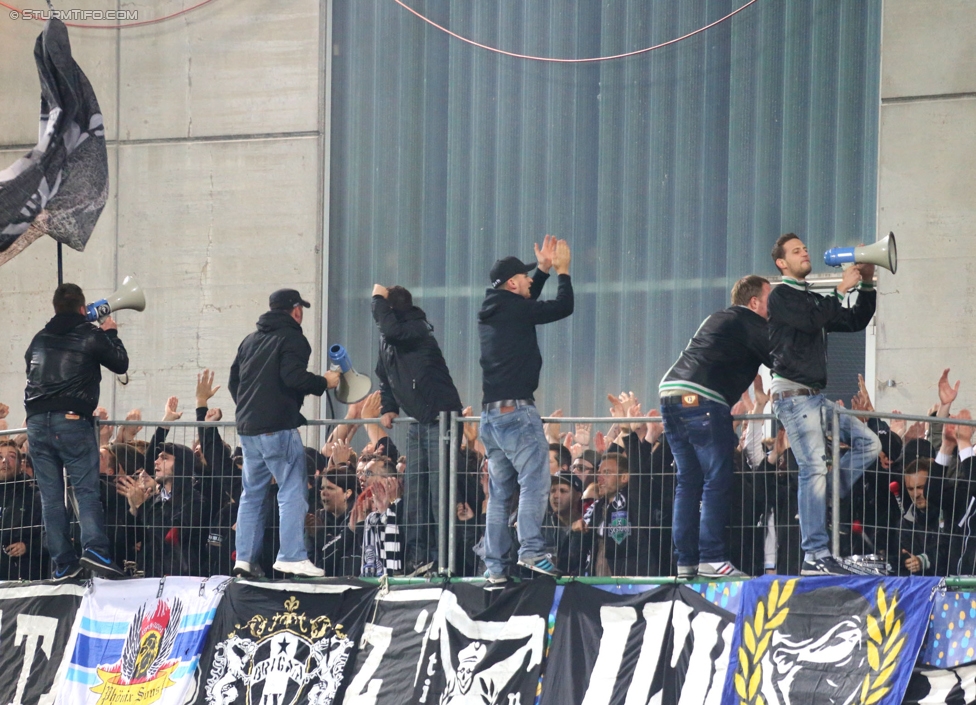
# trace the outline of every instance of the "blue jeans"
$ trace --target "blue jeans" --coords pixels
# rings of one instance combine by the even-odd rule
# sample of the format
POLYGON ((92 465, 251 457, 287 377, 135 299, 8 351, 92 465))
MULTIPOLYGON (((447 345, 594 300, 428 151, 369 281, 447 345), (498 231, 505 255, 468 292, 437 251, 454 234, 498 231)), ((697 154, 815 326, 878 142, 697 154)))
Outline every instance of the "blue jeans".
POLYGON ((547 508, 551 482, 549 471, 548 443, 539 414, 534 406, 521 406, 505 414, 496 409, 481 414, 480 434, 488 456, 489 492, 485 541, 485 564, 492 575, 506 575, 505 557, 511 548, 511 536, 508 524, 509 511, 508 506, 517 486, 520 490, 517 517, 517 525, 520 559, 533 559, 546 554, 545 541, 541 529, 547 508))
POLYGON ((292 562, 308 559, 304 536, 305 516, 308 511, 306 465, 304 449, 298 429, 290 429, 256 436, 240 436, 243 453, 242 491, 237 515, 235 547, 237 560, 253 564, 261 556, 265 524, 262 508, 272 477, 276 480, 278 487, 279 527, 280 545, 276 560, 292 562))
POLYGON ((405 564, 411 569, 435 560, 437 556, 437 522, 439 495, 439 463, 440 435, 439 420, 427 424, 415 423, 409 425, 406 457, 407 461, 404 480, 405 544, 405 564))
POLYGON ((72 486, 78 509, 82 545, 85 550, 91 550, 111 559, 110 544, 105 530, 104 513, 100 497, 99 470, 99 449, 94 426, 86 419, 67 419, 65 412, 47 412, 33 415, 27 421, 29 448, 36 483, 41 493, 42 513, 47 548, 57 568, 64 568, 78 561, 78 556, 70 540, 68 512, 65 505, 64 469, 72 486))
POLYGON ((719 562, 728 560, 727 529, 729 521, 733 472, 733 454, 737 443, 728 406, 699 396, 698 406, 683 407, 680 400, 662 402, 661 409, 667 440, 675 459, 676 477, 673 518, 673 540, 679 566, 695 566, 700 562, 719 562))
MULTIPOLYGON (((833 410, 836 405, 821 394, 810 396, 795 396, 773 402, 773 413, 784 427, 799 468, 798 487, 798 501, 801 542, 805 560, 815 560, 830 554, 829 538, 826 526, 827 464, 825 437, 830 428, 833 410)), ((881 448, 880 440, 868 427, 852 415, 840 415, 840 439, 832 439, 834 443, 842 442, 850 447, 840 457, 840 496, 845 497, 867 468, 875 463, 881 448)))

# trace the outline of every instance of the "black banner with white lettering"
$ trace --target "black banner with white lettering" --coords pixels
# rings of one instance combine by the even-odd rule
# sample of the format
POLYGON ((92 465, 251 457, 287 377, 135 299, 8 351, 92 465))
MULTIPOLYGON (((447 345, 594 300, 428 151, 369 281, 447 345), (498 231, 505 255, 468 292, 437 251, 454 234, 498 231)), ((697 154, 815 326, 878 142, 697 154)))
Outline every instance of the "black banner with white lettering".
POLYGON ((68 644, 73 638, 75 617, 85 589, 76 585, 35 585, 28 586, 0 587, 0 701, 5 705, 36 705, 53 702, 55 685, 62 681, 71 649, 68 644))
POLYGON ((374 603, 377 588, 356 582, 328 584, 238 582, 229 585, 218 608, 198 670, 197 705, 268 704, 313 703, 317 705, 331 705, 340 702, 350 664, 374 603))
POLYGON ((536 695, 544 656, 548 618, 555 592, 555 582, 550 579, 536 579, 493 593, 473 585, 455 584, 448 586, 442 593, 429 627, 421 656, 412 702, 422 705, 531 705, 536 695))
POLYGON ((418 669, 418 656, 421 652, 432 618, 436 611, 443 589, 427 585, 419 587, 397 587, 388 593, 377 598, 374 614, 365 628, 344 700, 344 705, 402 705, 407 694, 412 692, 418 669))
POLYGON ((588 705, 622 705, 635 702, 678 703, 685 705, 717 701, 722 691, 736 616, 717 607, 692 590, 683 586, 667 585, 637 594, 619 595, 583 584, 573 583, 566 586, 560 601, 543 685, 541 705, 565 705, 584 702, 588 705))
POLYGON ((968 663, 945 669, 925 667, 915 667, 902 701, 902 705, 971 705, 976 702, 976 663, 968 663))

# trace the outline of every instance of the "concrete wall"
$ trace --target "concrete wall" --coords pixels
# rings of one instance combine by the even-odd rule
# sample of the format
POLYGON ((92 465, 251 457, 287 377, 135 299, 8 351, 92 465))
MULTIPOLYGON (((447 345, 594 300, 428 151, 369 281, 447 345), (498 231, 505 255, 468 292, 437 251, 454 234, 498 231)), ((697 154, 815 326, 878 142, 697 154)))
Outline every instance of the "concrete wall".
POLYGON ((884 0, 878 226, 881 235, 893 229, 898 238, 900 262, 897 276, 882 271, 877 326, 878 410, 896 410, 921 414, 937 399, 936 384, 943 368, 950 367, 952 380, 963 379, 957 409, 976 405, 976 367, 972 362, 976 327, 976 177, 976 6, 972 0, 884 0), (896 387, 885 386, 892 379, 896 387))
MULTIPOLYGON (((324 73, 327 0, 219 1, 165 23, 122 31, 69 28, 73 54, 93 84, 106 120, 112 195, 84 254, 65 249, 64 278, 82 285, 90 301, 111 292, 126 274, 135 274, 146 290, 147 312, 119 312, 117 320, 131 359, 131 383, 124 388, 112 379, 103 382, 102 401, 117 418, 133 407, 142 407, 146 419, 159 418, 168 395, 175 394, 191 419, 196 373, 205 367, 215 369, 222 388, 213 403, 233 413, 225 382, 237 345, 265 309, 270 291, 285 286, 298 288, 314 305, 304 324, 317 367, 323 310, 323 247, 324 73)), ((31 338, 51 315, 50 297, 57 284, 56 244, 49 238, 36 242, 0 270, 0 401, 11 405, 11 426, 23 419, 24 352, 31 338)), ((41 23, 10 20, 5 8, 0 16, 0 164, 4 169, 36 141, 39 88, 32 51, 41 23)), ((179 11, 185 4, 171 1, 137 0, 124 4, 145 20, 179 11)), ((75 0, 69 6, 81 9, 117 9, 116 0, 75 0)), ((305 405, 312 416, 318 405, 305 405)))

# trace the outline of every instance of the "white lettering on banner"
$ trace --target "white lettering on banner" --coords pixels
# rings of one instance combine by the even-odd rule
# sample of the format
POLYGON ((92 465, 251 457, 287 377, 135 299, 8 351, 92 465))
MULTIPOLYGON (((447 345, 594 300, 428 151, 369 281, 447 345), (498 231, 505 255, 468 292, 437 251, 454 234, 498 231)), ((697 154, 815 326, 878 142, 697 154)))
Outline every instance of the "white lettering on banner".
MULTIPOLYGON (((14 645, 18 647, 25 643, 22 667, 13 699, 8 705, 22 705, 22 699, 34 660, 38 643, 46 656, 50 661, 53 644, 55 639, 58 622, 56 618, 26 614, 18 614, 14 645)), ((0 619, 2 619, 2 612, 0 612, 0 619)))
POLYGON ((705 705, 720 705, 721 703, 729 660, 734 630, 735 622, 729 622, 726 626, 722 633, 722 637, 724 646, 721 656, 714 662, 714 671, 710 688, 705 700, 705 705))
POLYGON ((591 673, 588 687, 581 705, 608 705, 610 701, 630 631, 637 619, 637 611, 634 607, 604 605, 600 611, 601 624, 603 632, 601 638, 597 658, 591 673))
POLYGON ((514 693, 510 693, 507 695, 508 699, 508 705, 521 705, 520 696, 521 694, 518 692, 514 693))
POLYGON ((642 613, 646 624, 640 653, 626 698, 625 705, 646 705, 663 646, 667 623, 672 607, 672 602, 649 602, 644 605, 642 613))
POLYGON ((368 644, 373 646, 362 667, 352 680, 343 701, 343 705, 375 705, 383 680, 379 679, 372 679, 392 641, 392 628, 369 623, 365 627, 360 646, 361 650, 368 644))
POLYGON ((929 682, 930 690, 924 699, 920 701, 920 705, 937 704, 942 704, 946 703, 948 695, 958 681, 956 674, 950 670, 937 670, 933 671, 922 671, 922 675, 926 677, 929 682))
POLYGON ((963 689, 965 702, 970 703, 976 701, 976 666, 966 666, 957 669, 956 672, 960 680, 960 685, 963 689))
MULTIPOLYGON (((693 650, 687 666, 686 677, 682 685, 679 705, 703 705, 711 686, 715 671, 711 657, 711 653, 718 640, 722 620, 718 615, 702 611, 692 621, 691 631, 694 637, 693 650)), ((681 642, 675 642, 675 653, 679 651, 678 646, 681 642)))
POLYGON ((682 602, 674 602, 674 610, 672 614, 673 640, 674 647, 671 658, 670 666, 673 670, 676 667, 683 650, 681 646, 685 644, 688 636, 691 630, 690 616, 693 611, 691 607, 682 602))

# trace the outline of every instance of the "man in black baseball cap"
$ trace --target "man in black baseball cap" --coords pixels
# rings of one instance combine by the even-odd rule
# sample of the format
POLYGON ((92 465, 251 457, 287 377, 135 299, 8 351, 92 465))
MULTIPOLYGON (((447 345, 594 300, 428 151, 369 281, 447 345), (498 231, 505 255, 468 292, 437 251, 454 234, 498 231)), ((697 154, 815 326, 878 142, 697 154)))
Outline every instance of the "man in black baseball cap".
POLYGON ((320 396, 338 385, 339 375, 331 370, 320 376, 307 370, 312 348, 302 332, 303 311, 311 305, 292 289, 280 289, 269 296, 269 311, 260 316, 256 330, 241 343, 232 366, 228 387, 236 406, 236 426, 243 450, 242 492, 238 507, 234 575, 252 577, 262 574, 255 561, 261 553, 264 531, 262 507, 272 477, 278 484, 280 549, 273 570, 304 577, 320 577, 325 573, 309 561, 304 540, 304 520, 308 510, 305 453, 298 427, 307 423, 300 411, 306 394, 320 396))
POLYGON ((297 290, 291 289, 279 289, 271 294, 269 298, 269 309, 274 311, 283 310, 287 311, 299 306, 306 308, 310 308, 310 303, 302 298, 297 290))
POLYGON ((536 326, 565 318, 573 312, 574 299, 569 270, 571 255, 567 242, 547 235, 541 247, 535 246, 537 267, 532 267, 511 256, 496 261, 489 273, 491 285, 478 316, 483 376, 483 401, 480 432, 488 456, 489 494, 485 542, 487 579, 494 584, 505 582, 509 567, 505 558, 511 546, 507 505, 517 486, 520 490, 518 512, 519 564, 537 572, 559 576, 548 552, 542 530, 550 489, 548 444, 533 397, 539 382, 542 360, 536 336, 536 326), (558 274, 557 297, 549 301, 537 300, 553 266, 558 274), (534 268, 536 272, 531 279, 526 275, 534 268))

